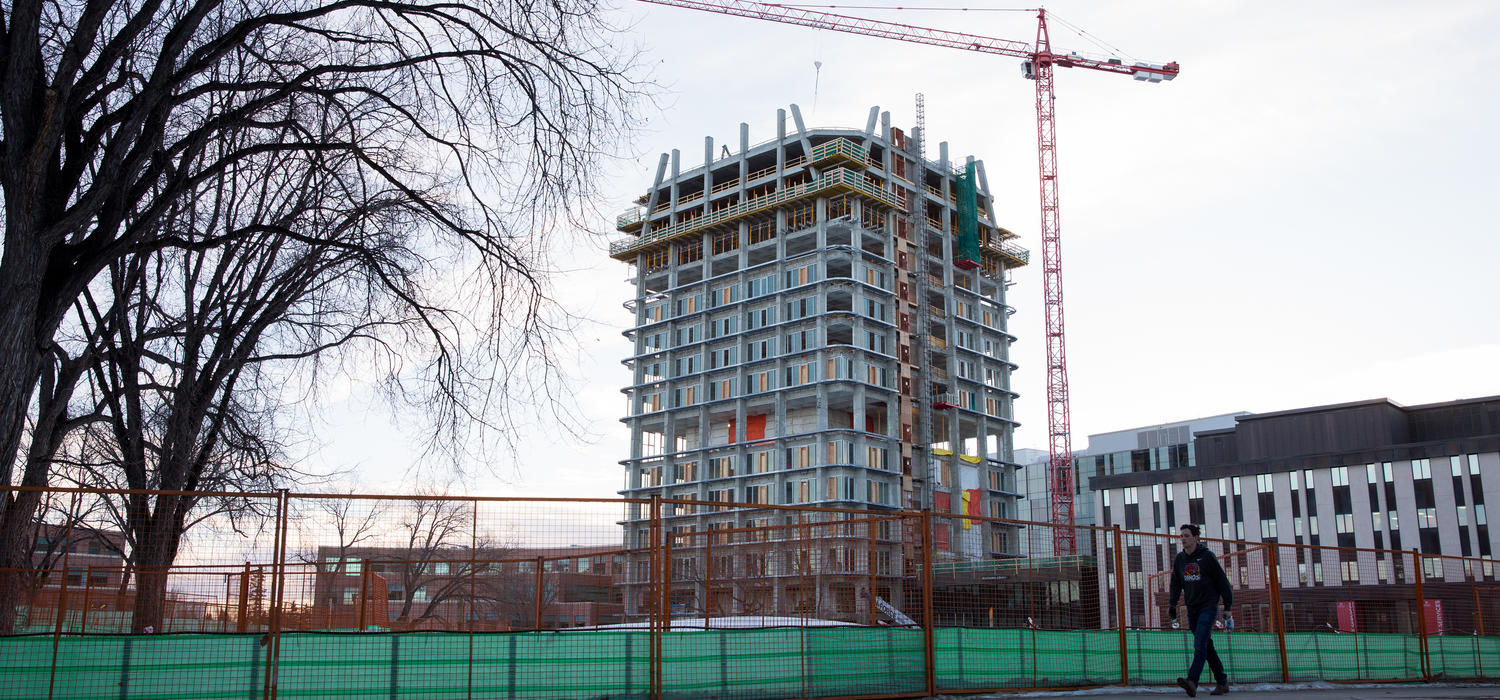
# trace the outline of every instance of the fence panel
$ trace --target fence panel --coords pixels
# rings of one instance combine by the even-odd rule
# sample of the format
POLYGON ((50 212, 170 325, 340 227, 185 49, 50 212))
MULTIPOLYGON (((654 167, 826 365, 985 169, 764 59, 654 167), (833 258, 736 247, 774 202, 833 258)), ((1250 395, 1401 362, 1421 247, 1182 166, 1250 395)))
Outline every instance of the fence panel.
MULTIPOLYGON (((0 640, 0 697, 343 697, 349 695, 746 698, 888 696, 1119 684, 1169 684, 1186 669, 1192 653, 1190 631, 1171 625, 1184 614, 1167 606, 1177 535, 1080 526, 1062 539, 1053 525, 965 514, 775 506, 681 499, 587 501, 319 494, 184 494, 63 490, 46 491, 37 519, 31 568, 0 573, 16 589, 0 640), (196 525, 176 545, 137 523, 117 521, 131 507, 185 507, 196 525)), ((1233 585, 1232 624, 1214 632, 1214 643, 1234 682, 1490 679, 1500 676, 1500 585, 1490 560, 1303 544, 1207 540, 1233 585)))
POLYGON ((919 517, 830 509, 788 508, 751 511, 717 502, 664 500, 663 513, 700 517, 694 527, 669 527, 662 550, 669 569, 657 594, 671 601, 662 637, 663 693, 735 698, 811 697, 921 692, 925 687, 920 578, 919 517))
POLYGON ((970 515, 933 514, 933 629, 936 683, 942 692, 1078 686, 1119 682, 1119 636, 1101 626, 1101 616, 1113 607, 1101 598, 1101 573, 1109 567, 1092 553, 1102 551, 1102 531, 1075 527, 1073 552, 1055 552, 1053 525, 999 519, 970 515), (1013 544, 1012 552, 995 552, 995 546, 1013 544))
MULTIPOLYGON (((1282 640, 1277 629, 1275 572, 1270 569, 1273 545, 1266 543, 1203 539, 1199 544, 1214 553, 1231 587, 1231 604, 1220 603, 1229 617, 1216 621, 1210 640, 1232 680, 1236 682, 1279 682, 1283 680, 1282 640)), ((1193 655, 1193 639, 1184 596, 1180 594, 1175 608, 1169 607, 1173 566, 1180 549, 1180 536, 1176 533, 1123 533, 1126 575, 1132 587, 1142 585, 1145 591, 1141 605, 1130 612, 1131 682, 1146 684, 1168 684, 1185 675, 1193 655)), ((1206 667, 1200 680, 1211 681, 1212 675, 1206 667)))
POLYGON ((1471 557, 1436 556, 1422 558, 1424 622, 1431 676, 1444 679, 1493 679, 1500 676, 1500 641, 1494 629, 1500 614, 1500 586, 1492 560, 1471 557))
POLYGON ((273 550, 279 498, 273 494, 194 493, 109 490, 52 489, 44 491, 29 534, 31 568, 0 571, 0 585, 14 592, 0 646, 0 697, 28 698, 47 697, 197 697, 205 690, 246 693, 261 690, 265 679, 264 621, 270 612, 270 572, 261 567, 250 597, 245 593, 245 567, 224 564, 236 560, 268 561, 273 550), (174 512, 193 525, 183 533, 171 528, 174 512))
POLYGON ((1288 656, 1288 670, 1291 680, 1402 680, 1423 678, 1423 642, 1419 636, 1417 571, 1407 553, 1348 547, 1300 545, 1296 543, 1280 545, 1281 604, 1288 656))

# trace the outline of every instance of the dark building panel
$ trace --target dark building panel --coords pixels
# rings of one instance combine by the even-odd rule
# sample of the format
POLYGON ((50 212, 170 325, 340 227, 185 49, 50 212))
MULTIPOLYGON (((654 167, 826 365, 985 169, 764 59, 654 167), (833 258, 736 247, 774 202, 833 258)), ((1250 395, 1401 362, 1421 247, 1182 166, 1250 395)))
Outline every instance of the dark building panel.
POLYGON ((1458 439, 1475 435, 1500 433, 1500 398, 1492 398, 1467 400, 1408 409, 1412 442, 1426 442, 1458 439))
POLYGON ((1236 428, 1239 462, 1382 447, 1409 442, 1406 415, 1400 407, 1382 399, 1376 401, 1241 417, 1236 428))
POLYGON ((1197 466, 1235 463, 1238 459, 1238 452, 1236 430, 1232 428, 1216 431, 1205 431, 1196 433, 1194 442, 1197 466))
POLYGON ((1240 416, 1234 428, 1199 432, 1194 435, 1195 464, 1191 477, 1160 471, 1095 476, 1090 486, 1096 490, 1144 486, 1187 478, 1203 480, 1314 468, 1437 457, 1454 454, 1500 451, 1500 395, 1404 408, 1384 399, 1240 416))

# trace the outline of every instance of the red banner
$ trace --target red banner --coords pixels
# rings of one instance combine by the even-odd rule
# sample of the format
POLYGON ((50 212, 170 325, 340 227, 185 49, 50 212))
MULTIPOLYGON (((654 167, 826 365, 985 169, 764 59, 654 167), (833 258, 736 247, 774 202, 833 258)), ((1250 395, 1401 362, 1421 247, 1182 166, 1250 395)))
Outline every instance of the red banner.
POLYGON ((1440 636, 1445 634, 1442 602, 1442 600, 1424 600, 1424 612, 1426 631, 1427 635, 1435 635, 1440 636))
POLYGON ((1353 601, 1337 601, 1338 632, 1357 632, 1357 620, 1356 603, 1353 601))

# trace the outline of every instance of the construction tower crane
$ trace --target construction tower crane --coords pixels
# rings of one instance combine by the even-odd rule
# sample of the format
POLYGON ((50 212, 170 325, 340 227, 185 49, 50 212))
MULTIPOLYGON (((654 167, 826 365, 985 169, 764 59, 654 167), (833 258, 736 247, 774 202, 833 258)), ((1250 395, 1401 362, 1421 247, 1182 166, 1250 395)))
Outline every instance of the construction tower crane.
POLYGON ((1035 44, 743 0, 642 0, 643 2, 935 46, 993 54, 1022 59, 1022 76, 1035 81, 1039 166, 1043 279, 1047 361, 1048 435, 1049 451, 1048 486, 1055 555, 1076 554, 1074 530, 1073 477, 1061 270, 1061 245, 1058 194, 1053 76, 1055 68, 1081 68, 1131 76, 1137 80, 1155 83, 1175 78, 1179 71, 1178 63, 1154 64, 1135 62, 1128 66, 1118 59, 1096 59, 1073 53, 1056 53, 1051 49, 1045 9, 1025 10, 1037 12, 1038 24, 1035 44))

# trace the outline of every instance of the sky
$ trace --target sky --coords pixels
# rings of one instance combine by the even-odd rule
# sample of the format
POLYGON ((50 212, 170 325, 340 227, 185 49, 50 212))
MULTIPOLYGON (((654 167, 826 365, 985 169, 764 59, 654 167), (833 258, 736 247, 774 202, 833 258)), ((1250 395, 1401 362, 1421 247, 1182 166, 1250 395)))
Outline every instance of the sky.
MULTIPOLYGON (((1115 2, 1068 0, 1048 4, 1053 49, 1181 65, 1180 78, 1156 85, 1093 71, 1059 69, 1056 81, 1063 270, 1073 449, 1087 447, 1087 435, 1239 411, 1262 412, 1384 397, 1405 405, 1500 394, 1500 318, 1495 270, 1500 260, 1500 41, 1500 4, 1489 2, 1115 2)), ((901 128, 913 126, 915 94, 924 93, 930 155, 945 140, 955 162, 971 154, 985 163, 1000 225, 1019 233, 1035 264, 1018 270, 1011 291, 1018 447, 1045 448, 1046 416, 1034 91, 1015 59, 627 2, 610 12, 662 91, 621 159, 601 171, 601 212, 612 217, 649 187, 660 153, 680 148, 685 170, 701 162, 705 135, 736 149, 740 122, 748 122, 752 144, 774 137, 776 110, 798 103, 809 126, 862 127, 876 104, 901 128)), ((563 252, 569 267, 557 280, 559 299, 590 322, 580 330, 574 397, 591 436, 563 436, 543 414, 526 426, 514 454, 500 455, 461 488, 484 495, 611 497, 621 487, 628 444, 621 387, 627 386, 628 268, 605 253, 613 236, 577 236, 563 252)), ((360 402, 355 391, 324 428, 316 463, 357 470, 364 489, 405 489, 414 483, 412 437, 383 410, 360 402)), ((833 12, 1030 42, 1037 32, 1034 12, 842 9, 833 12)))

